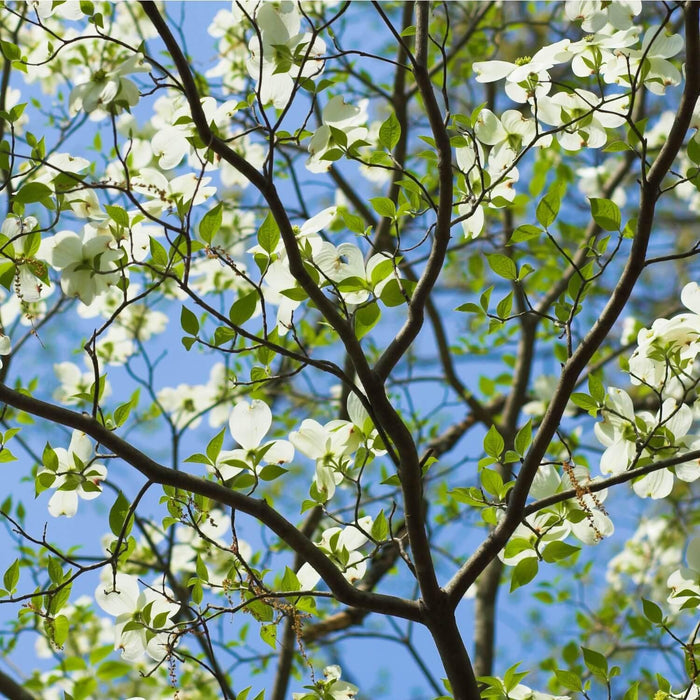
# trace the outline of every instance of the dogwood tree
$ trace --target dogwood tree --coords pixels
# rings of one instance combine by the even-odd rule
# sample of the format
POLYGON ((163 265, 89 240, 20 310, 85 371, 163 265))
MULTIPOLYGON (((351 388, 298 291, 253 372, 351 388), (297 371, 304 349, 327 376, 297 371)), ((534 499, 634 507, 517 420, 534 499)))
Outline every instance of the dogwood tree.
POLYGON ((562 3, 370 2, 99 3, 34 0, 0 7, 0 174, 4 217, 0 234, 0 456, 4 474, 0 691, 13 698, 396 698, 700 698, 700 542, 697 480, 700 476, 700 243, 697 214, 700 209, 700 43, 697 3, 586 0, 562 3))

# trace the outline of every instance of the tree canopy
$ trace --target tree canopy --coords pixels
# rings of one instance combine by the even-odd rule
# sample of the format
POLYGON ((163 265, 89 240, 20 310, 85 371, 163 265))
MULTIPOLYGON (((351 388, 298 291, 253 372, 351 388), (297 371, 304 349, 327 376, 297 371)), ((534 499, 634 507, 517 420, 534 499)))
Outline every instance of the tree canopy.
POLYGON ((584 0, 565 2, 347 2, 119 3, 36 1, 0 3, 0 202, 0 455, 6 487, 2 502, 0 691, 13 698, 224 698, 230 700, 343 700, 367 698, 559 700, 586 698, 700 699, 700 507, 700 281, 698 219, 700 208, 700 44, 698 3, 584 0))

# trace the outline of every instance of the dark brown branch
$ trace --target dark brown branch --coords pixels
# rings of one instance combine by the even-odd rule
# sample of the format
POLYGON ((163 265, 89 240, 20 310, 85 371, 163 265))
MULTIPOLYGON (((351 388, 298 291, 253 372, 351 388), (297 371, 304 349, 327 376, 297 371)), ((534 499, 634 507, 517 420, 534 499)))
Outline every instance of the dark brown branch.
POLYGON ((0 383, 0 401, 35 416, 84 432, 136 469, 152 482, 181 489, 210 498, 216 502, 252 516, 275 533, 318 572, 338 600, 350 605, 375 609, 379 612, 417 621, 420 617, 418 604, 413 601, 360 591, 349 584, 340 571, 312 541, 263 499, 256 499, 234 491, 221 484, 180 471, 170 469, 158 463, 89 416, 47 403, 11 389, 0 383))
POLYGON ((0 694, 10 700, 37 700, 35 696, 18 684, 17 682, 4 672, 0 671, 0 694))
MULTIPOLYGON (((413 60, 414 76, 424 103, 436 149, 439 186, 439 195, 436 221, 434 227, 432 247, 424 270, 415 288, 408 307, 407 320, 375 365, 375 371, 380 378, 386 379, 418 335, 423 324, 426 302, 442 270, 450 239, 451 216, 453 197, 453 180, 451 150, 451 144, 426 66, 413 60)), ((428 23, 427 6, 425 17, 417 12, 416 20, 417 28, 416 32, 417 56, 422 53, 417 49, 421 41, 427 42, 427 26, 417 27, 421 22, 428 23), (426 35, 421 39, 421 31, 426 35)))
MULTIPOLYGON (((396 203, 400 189, 398 182, 402 177, 407 152, 408 138, 408 118, 406 92, 406 70, 404 66, 408 57, 404 45, 399 44, 392 97, 392 106, 396 117, 401 127, 401 135, 394 149, 393 158, 396 168, 392 173, 392 178, 387 196, 396 203)), ((383 216, 379 223, 373 243, 373 249, 377 252, 391 249, 391 233, 392 219, 383 216)), ((402 30, 407 28, 411 23, 413 15, 413 2, 406 2, 403 7, 402 24, 402 30)))

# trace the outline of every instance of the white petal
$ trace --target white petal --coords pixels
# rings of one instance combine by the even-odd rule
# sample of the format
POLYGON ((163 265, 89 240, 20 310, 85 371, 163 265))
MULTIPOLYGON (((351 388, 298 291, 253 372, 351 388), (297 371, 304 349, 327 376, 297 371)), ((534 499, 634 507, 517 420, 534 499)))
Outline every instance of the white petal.
POLYGON ((484 108, 479 114, 474 128, 476 136, 482 143, 489 145, 494 145, 503 141, 507 138, 507 134, 499 119, 491 110, 484 108))
POLYGON ((319 423, 312 419, 305 419, 302 423, 299 431, 294 431, 290 433, 289 437, 294 447, 308 457, 315 459, 323 457, 326 452, 326 444, 329 439, 328 433, 319 423))
POLYGON ((369 539, 365 533, 369 533, 372 525, 372 518, 365 516, 358 521, 359 528, 352 525, 345 528, 341 533, 338 539, 337 548, 340 549, 344 547, 350 552, 358 549, 364 545, 369 539))
POLYGON ((317 461, 314 480, 318 491, 326 500, 330 500, 334 496, 336 484, 342 479, 342 475, 337 473, 333 469, 317 461))
POLYGON ((700 574, 700 537, 696 537, 690 541, 686 555, 686 559, 689 567, 700 574))
POLYGON ((116 580, 113 582, 111 571, 107 571, 103 575, 104 581, 100 583, 95 592, 95 600, 104 611, 116 617, 125 614, 131 615, 137 609, 140 592, 136 577, 121 573, 116 573, 116 580))
POLYGON ((685 285, 681 293, 681 301, 685 306, 696 314, 700 314, 700 285, 696 282, 691 282, 685 285))
POLYGON ((269 407, 263 401, 255 399, 250 404, 246 401, 241 401, 234 406, 229 422, 230 430, 233 437, 244 449, 253 449, 259 446, 261 441, 271 427, 272 415, 269 407))
MULTIPOLYGON (((81 431, 73 430, 71 441, 68 449, 69 453, 76 455, 85 464, 87 464, 93 456, 94 452, 92 443, 87 434, 81 431)), ((68 458, 69 462, 68 467, 72 469, 76 466, 71 455, 68 458)))
POLYGON ((266 451, 264 458, 264 462, 271 464, 283 464, 288 463, 294 458, 294 447, 289 441, 283 440, 279 440, 273 442, 271 447, 266 451))
POLYGON ((346 405, 349 418, 353 424, 362 430, 369 415, 358 396, 354 392, 350 392, 347 399, 346 405))
POLYGON ((674 480, 673 475, 668 469, 663 469, 658 471, 644 476, 633 484, 633 489, 637 495, 643 498, 649 497, 653 499, 659 499, 664 498, 670 494, 673 488, 673 484, 674 480))
POLYGON ((62 269, 81 260, 82 258, 82 240, 76 233, 68 231, 63 231, 46 240, 50 247, 47 256, 47 261, 54 267, 58 269, 62 269))
POLYGON ((72 517, 76 514, 78 505, 78 494, 74 491, 65 491, 57 490, 53 495, 49 501, 48 506, 49 513, 54 517, 66 516, 67 517, 72 517))
POLYGON ((301 566, 296 575, 300 586, 300 590, 312 590, 319 581, 321 577, 311 565, 306 563, 301 566))
POLYGON ((614 531, 614 527, 612 522, 609 517, 597 510, 592 510, 590 517, 588 516, 579 522, 571 524, 572 533, 579 539, 586 544, 596 544, 600 539, 600 537, 608 537, 612 535, 614 531))
POLYGON ((533 498, 538 499, 545 498, 558 492, 561 482, 561 478, 555 468, 551 465, 541 465, 538 469, 533 480, 532 485, 530 490, 530 494, 533 498))
POLYGON ((693 422, 693 413, 691 408, 687 405, 683 404, 678 407, 676 403, 673 399, 668 399, 663 403, 661 414, 666 420, 664 424, 671 432, 676 440, 676 442, 687 434, 693 422), (668 418, 669 414, 672 417, 668 418))
POLYGON ((324 108, 322 114, 323 123, 345 131, 349 127, 356 126, 362 112, 362 108, 346 102, 342 96, 334 96, 324 108))
POLYGON ((515 64, 503 61, 494 60, 485 62, 475 62, 472 67, 477 75, 476 80, 478 82, 484 83, 496 81, 506 77, 516 68, 515 64))
POLYGON ((338 207, 336 206, 332 206, 323 210, 308 220, 301 226, 300 233, 302 236, 310 233, 317 233, 328 226, 336 215, 338 207))
POLYGON ((636 448, 634 443, 621 439, 607 448, 601 457, 600 466, 601 472, 607 474, 619 474, 625 471, 628 467, 636 453, 636 448))

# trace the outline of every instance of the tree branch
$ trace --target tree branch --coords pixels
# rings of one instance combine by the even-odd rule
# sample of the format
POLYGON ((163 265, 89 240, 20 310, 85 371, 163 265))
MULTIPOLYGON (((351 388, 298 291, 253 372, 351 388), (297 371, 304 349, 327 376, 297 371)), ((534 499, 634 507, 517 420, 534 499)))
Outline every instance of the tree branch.
POLYGON ((21 686, 11 677, 2 671, 0 671, 0 692, 2 695, 10 700, 37 700, 35 696, 21 686))
POLYGON ((419 608, 416 602, 395 597, 360 591, 349 584, 335 564, 301 532, 263 499, 256 499, 234 491, 221 484, 180 471, 174 471, 154 461, 130 443, 122 439, 86 414, 77 413, 23 394, 0 383, 0 401, 27 413, 84 432, 136 469, 152 482, 186 490, 206 497, 254 517, 276 534, 318 572, 340 602, 416 621, 420 619, 419 608))
POLYGON ((625 306, 643 269, 654 219, 654 212, 662 181, 683 144, 700 91, 700 49, 698 39, 698 15, 700 8, 696 3, 688 2, 685 7, 687 65, 694 68, 686 72, 686 82, 674 122, 667 139, 642 184, 636 234, 624 269, 607 305, 564 367, 555 393, 526 457, 511 495, 505 517, 456 574, 446 587, 450 599, 455 606, 477 577, 504 546, 522 518, 528 493, 538 468, 557 429, 569 398, 576 385, 578 377, 607 335, 625 306))

